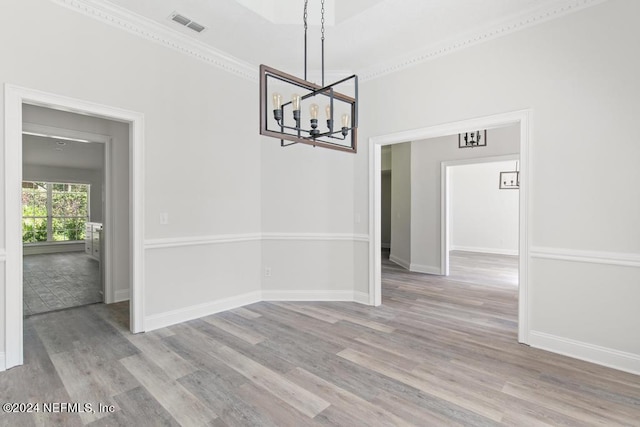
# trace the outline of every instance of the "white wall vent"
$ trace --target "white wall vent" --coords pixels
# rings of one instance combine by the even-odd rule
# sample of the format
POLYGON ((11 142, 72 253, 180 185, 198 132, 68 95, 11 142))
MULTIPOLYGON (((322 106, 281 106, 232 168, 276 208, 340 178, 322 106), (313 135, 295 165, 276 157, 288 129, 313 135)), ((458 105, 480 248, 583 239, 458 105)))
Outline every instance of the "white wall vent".
POLYGON ((189 28, 199 33, 206 29, 204 26, 178 13, 174 12, 170 17, 171 20, 189 28))

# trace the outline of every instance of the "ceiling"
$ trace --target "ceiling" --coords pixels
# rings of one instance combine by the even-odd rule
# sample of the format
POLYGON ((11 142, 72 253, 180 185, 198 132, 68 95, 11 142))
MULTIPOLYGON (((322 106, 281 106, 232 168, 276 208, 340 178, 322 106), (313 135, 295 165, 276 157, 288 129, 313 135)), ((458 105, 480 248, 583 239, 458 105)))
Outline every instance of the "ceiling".
POLYGON ((31 165, 41 165, 55 167, 77 168, 84 169, 102 169, 104 160, 104 144, 80 142, 56 138, 24 134, 23 137, 23 163, 31 165))
MULTIPOLYGON (((478 34, 491 34, 491 30, 525 26, 581 8, 576 0, 325 0, 326 35, 325 46, 326 70, 359 72, 412 55, 419 56, 420 52, 457 42, 462 39, 471 40, 478 34)), ((303 0, 109 0, 91 0, 95 3, 108 4, 146 18, 251 65, 256 66, 262 63, 287 71, 298 74, 303 65, 303 0), (172 21, 170 17, 174 11, 206 27, 203 32, 197 33, 172 21)), ((309 48, 308 61, 310 69, 320 69, 319 0, 309 0, 309 48)), ((584 5, 596 2, 591 0, 580 2, 584 5)))

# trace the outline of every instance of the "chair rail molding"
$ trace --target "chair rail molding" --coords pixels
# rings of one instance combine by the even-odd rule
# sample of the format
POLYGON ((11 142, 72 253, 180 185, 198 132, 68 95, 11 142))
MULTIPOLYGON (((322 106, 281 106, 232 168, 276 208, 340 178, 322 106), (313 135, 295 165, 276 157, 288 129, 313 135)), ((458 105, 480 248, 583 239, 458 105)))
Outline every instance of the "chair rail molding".
POLYGON ((149 239, 145 239, 144 248, 148 250, 203 245, 212 245, 228 243, 247 242, 256 241, 260 242, 265 241, 348 241, 369 243, 369 236, 364 234, 334 233, 281 233, 269 232, 267 233, 247 233, 195 236, 176 237, 149 239))
POLYGON ((623 253, 603 251, 593 251, 564 248, 536 247, 530 247, 530 256, 533 258, 555 260, 577 262, 595 264, 602 264, 618 266, 636 267, 640 267, 640 254, 636 253, 623 253))
POLYGON ((144 245, 145 249, 155 249, 172 248, 188 246, 208 245, 240 242, 261 241, 261 233, 241 233, 239 234, 209 235, 203 236, 197 236, 177 237, 150 239, 145 240, 144 245))

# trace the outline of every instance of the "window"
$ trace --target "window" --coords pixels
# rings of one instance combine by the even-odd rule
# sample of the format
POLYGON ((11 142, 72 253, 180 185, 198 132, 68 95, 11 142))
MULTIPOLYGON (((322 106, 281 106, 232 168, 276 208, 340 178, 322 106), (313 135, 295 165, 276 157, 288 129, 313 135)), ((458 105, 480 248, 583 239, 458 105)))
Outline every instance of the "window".
POLYGON ((83 240, 85 235, 85 226, 89 216, 89 184, 56 183, 24 181, 22 185, 22 215, 23 243, 28 243, 83 240))

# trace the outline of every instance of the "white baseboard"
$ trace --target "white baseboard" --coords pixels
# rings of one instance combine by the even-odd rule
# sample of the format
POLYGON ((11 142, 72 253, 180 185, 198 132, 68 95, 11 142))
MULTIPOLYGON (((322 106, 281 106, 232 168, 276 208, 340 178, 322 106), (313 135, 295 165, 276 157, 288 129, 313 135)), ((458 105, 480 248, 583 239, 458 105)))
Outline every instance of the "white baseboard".
POLYGON ((130 300, 130 293, 129 289, 125 289, 123 290, 116 290, 115 292, 114 299, 114 303, 130 300))
POLYGON ((529 344, 533 347, 538 348, 582 360, 609 367, 638 375, 640 375, 640 355, 621 351, 578 341, 541 332, 534 331, 530 331, 529 336, 529 344))
POLYGON ((494 248, 474 247, 451 245, 450 247, 450 251, 461 251, 468 252, 481 253, 501 255, 505 255, 518 256, 518 249, 510 249, 494 248))
POLYGON ((5 371, 6 369, 6 361, 5 352, 0 352, 0 372, 5 371))
POLYGON ((163 313, 147 316, 145 319, 145 331, 149 331, 176 324, 213 314, 251 304, 258 302, 262 300, 260 291, 257 291, 215 301, 188 307, 163 313))
POLYGON ((370 300, 370 298, 368 293, 358 291, 354 291, 353 297, 353 301, 357 303, 367 305, 371 305, 370 300))
POLYGON ((410 263, 400 258, 399 258, 392 254, 390 254, 389 259, 392 262, 408 270, 410 270, 410 263))
POLYGON ((409 270, 413 272, 423 273, 437 275, 442 275, 440 268, 426 265, 417 264, 411 263, 410 266, 409 270))
POLYGON ((352 302, 355 300, 353 291, 327 290, 311 290, 307 291, 301 290, 268 290, 262 292, 262 300, 265 301, 347 301, 352 302))

